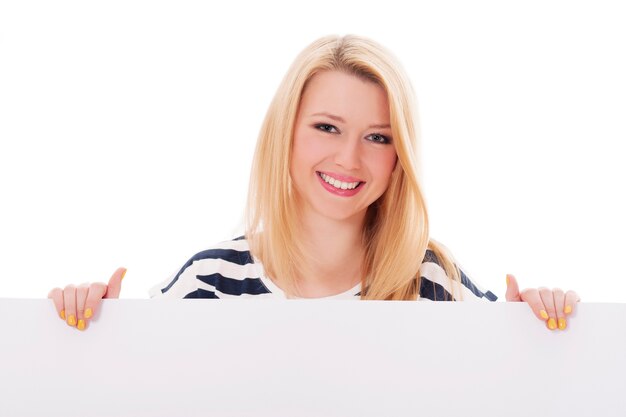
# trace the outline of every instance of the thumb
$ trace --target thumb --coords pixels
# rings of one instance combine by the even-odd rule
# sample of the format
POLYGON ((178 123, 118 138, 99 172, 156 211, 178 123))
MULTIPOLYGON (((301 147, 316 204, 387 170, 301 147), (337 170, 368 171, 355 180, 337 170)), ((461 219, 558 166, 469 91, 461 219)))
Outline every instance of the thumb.
POLYGON ((522 301, 520 296, 518 283, 515 278, 512 274, 507 274, 506 278, 507 284, 507 288, 505 296, 506 301, 522 301))
POLYGON ((114 272, 109 281, 106 294, 105 294, 104 298, 118 298, 121 290, 121 282, 124 277, 126 273, 126 268, 120 267, 114 272))

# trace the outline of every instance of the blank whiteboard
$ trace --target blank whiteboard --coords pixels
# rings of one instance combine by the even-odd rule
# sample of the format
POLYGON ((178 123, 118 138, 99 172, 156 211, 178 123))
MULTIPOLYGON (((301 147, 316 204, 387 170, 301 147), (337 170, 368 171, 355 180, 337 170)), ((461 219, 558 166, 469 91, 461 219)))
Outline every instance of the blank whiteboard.
POLYGON ((71 328, 58 318, 51 300, 13 299, 0 299, 0 416, 371 416, 553 416, 626 416, 626 304, 580 304, 566 331, 548 331, 524 303, 454 303, 317 300, 105 300, 86 332, 71 328))

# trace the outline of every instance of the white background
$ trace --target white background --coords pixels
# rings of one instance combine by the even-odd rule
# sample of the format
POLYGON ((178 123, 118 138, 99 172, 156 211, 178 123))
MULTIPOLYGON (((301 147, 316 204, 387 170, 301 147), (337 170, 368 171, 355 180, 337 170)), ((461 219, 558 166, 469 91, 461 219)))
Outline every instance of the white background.
POLYGON ((619 1, 455 1, 404 2, 388 1, 240 2, 170 1, 19 1, 0 2, 0 297, 45 297, 52 287, 87 281, 106 281, 118 265, 129 268, 121 297, 146 298, 148 288, 177 270, 192 254, 240 233, 251 159, 260 124, 277 85, 299 50, 322 35, 354 33, 371 37, 391 49, 405 66, 417 91, 423 133, 423 170, 433 237, 447 245, 474 280, 504 298, 505 273, 515 273, 522 287, 543 285, 577 290, 583 301, 626 301, 623 265, 626 205, 623 192, 626 98, 626 16, 619 1))

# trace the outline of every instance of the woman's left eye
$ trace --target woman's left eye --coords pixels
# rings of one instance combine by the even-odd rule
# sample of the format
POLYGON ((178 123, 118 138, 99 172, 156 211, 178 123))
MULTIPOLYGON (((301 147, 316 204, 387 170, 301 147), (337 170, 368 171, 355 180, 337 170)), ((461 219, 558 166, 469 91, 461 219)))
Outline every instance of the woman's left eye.
POLYGON ((377 134, 373 134, 369 136, 369 137, 371 141, 376 143, 387 144, 391 143, 390 139, 387 137, 383 135, 377 134))

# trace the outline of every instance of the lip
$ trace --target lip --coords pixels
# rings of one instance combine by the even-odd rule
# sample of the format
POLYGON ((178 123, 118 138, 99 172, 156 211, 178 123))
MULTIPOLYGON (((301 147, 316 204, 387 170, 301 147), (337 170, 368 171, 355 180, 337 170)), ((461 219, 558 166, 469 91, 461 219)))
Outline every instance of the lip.
MULTIPOLYGON (((320 183, 326 190, 332 194, 343 197, 350 197, 355 195, 360 192, 366 182, 362 182, 354 189, 348 189, 344 190, 342 189, 338 189, 331 185, 327 183, 323 180, 318 172, 316 175, 320 183)), ((346 182, 355 182, 359 180, 353 181, 343 181, 346 182)), ((330 173, 326 175, 332 176, 330 173)), ((346 178, 352 178, 351 176, 346 178)))
POLYGON ((317 171, 318 173, 322 173, 340 181, 349 183, 352 182, 364 182, 362 183, 366 182, 358 178, 349 176, 342 175, 331 172, 321 171, 317 171))

